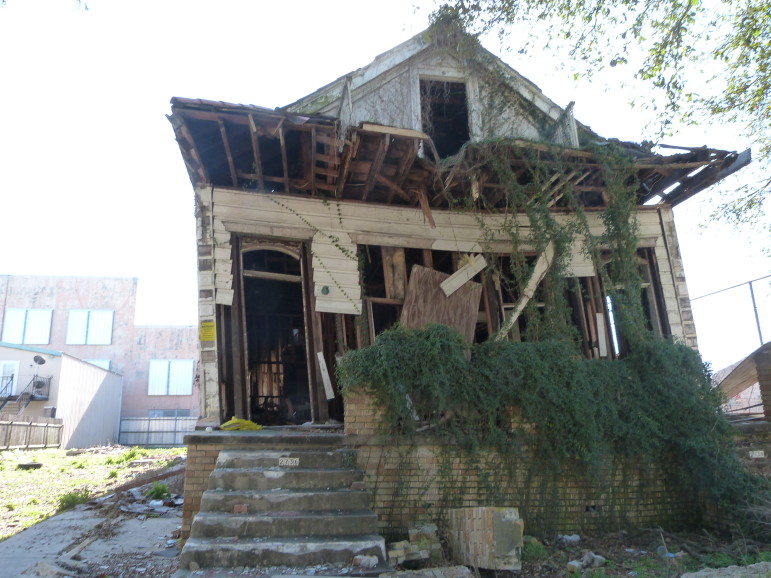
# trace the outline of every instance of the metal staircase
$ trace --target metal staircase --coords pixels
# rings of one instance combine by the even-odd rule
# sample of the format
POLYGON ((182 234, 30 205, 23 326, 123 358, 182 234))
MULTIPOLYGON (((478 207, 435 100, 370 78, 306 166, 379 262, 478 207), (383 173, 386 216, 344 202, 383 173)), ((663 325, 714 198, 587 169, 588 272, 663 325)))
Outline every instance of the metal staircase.
POLYGON ((24 410, 32 401, 45 400, 49 399, 50 385, 53 376, 44 377, 36 375, 31 379, 29 383, 22 392, 15 394, 11 393, 14 380, 14 375, 3 376, 0 389, 0 411, 7 413, 21 414, 24 410))

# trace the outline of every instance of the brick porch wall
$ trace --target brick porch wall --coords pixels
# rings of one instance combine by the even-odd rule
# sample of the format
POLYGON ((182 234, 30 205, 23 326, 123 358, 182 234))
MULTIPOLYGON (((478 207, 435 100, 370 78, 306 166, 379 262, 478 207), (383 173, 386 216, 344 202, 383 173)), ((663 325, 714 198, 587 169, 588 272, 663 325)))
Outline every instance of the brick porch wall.
POLYGON ((647 469, 644 473, 634 469, 625 471, 620 467, 605 472, 606 486, 600 487, 589 482, 579 469, 567 470, 557 478, 537 472, 531 451, 525 448, 506 472, 493 454, 481 452, 469 460, 446 442, 427 436, 416 437, 412 442, 401 442, 393 437, 379 435, 377 414, 370 398, 359 392, 347 396, 345 422, 346 444, 357 450, 358 466, 364 471, 366 486, 373 494, 373 508, 378 515, 381 533, 390 536, 403 535, 410 524, 417 522, 442 523, 444 514, 449 508, 495 505, 519 508, 528 533, 538 534, 554 531, 562 533, 584 532, 595 533, 630 528, 658 526, 675 529, 698 523, 698 513, 687 493, 673 494, 662 473, 647 469))
POLYGON ((207 489, 210 473, 214 470, 219 453, 223 449, 234 449, 240 446, 208 443, 188 443, 187 448, 187 458, 183 493, 184 497, 182 522, 180 536, 183 541, 189 537, 193 516, 199 512, 202 494, 207 489))

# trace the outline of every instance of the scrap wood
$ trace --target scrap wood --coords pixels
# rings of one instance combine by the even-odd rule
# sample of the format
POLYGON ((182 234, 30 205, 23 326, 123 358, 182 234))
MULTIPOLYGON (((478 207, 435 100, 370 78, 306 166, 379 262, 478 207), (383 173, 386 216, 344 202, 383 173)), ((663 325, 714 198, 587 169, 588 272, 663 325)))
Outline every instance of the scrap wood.
POLYGON ((475 255, 470 255, 465 256, 465 263, 453 274, 441 283, 440 287, 447 297, 451 295, 487 266, 487 262, 481 254, 475 255))

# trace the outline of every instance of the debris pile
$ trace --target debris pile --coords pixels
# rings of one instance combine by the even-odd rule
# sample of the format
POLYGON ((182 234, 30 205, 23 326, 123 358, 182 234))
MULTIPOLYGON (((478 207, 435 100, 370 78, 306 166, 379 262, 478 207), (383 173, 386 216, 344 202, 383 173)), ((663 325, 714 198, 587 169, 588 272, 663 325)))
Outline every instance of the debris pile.
MULTIPOLYGON (((153 499, 153 492, 157 487, 157 482, 133 487, 91 500, 78 508, 98 510, 105 514, 105 519, 67 548, 54 559, 41 560, 29 571, 34 576, 59 578, 75 576, 91 576, 95 570, 98 575, 111 575, 104 571, 115 570, 112 566, 130 569, 130 575, 122 571, 121 576, 153 575, 153 567, 152 558, 157 557, 167 560, 178 557, 178 546, 181 525, 177 525, 176 530, 162 537, 158 537, 159 542, 153 546, 158 550, 149 550, 137 555, 143 558, 142 564, 138 564, 133 554, 118 555, 112 552, 101 561, 90 560, 93 556, 84 552, 96 542, 108 541, 119 533, 122 525, 132 520, 143 521, 149 518, 182 518, 183 496, 169 493, 161 499, 153 499)), ((170 562, 163 562, 164 567, 170 562)))
POLYGON ((400 566, 412 568, 421 567, 429 563, 435 564, 443 560, 443 549, 437 533, 439 528, 434 524, 418 524, 411 526, 408 530, 409 540, 390 543, 388 547, 388 561, 391 566, 400 566))

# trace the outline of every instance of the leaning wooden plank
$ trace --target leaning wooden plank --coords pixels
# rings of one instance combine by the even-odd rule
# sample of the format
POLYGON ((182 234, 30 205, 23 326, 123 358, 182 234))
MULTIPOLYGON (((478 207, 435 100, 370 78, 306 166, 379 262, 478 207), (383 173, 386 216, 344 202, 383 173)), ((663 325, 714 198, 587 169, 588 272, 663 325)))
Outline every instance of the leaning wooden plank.
POLYGON ((544 251, 538 258, 533 271, 521 296, 517 302, 515 307, 506 319, 497 334, 495 335, 494 340, 499 341, 504 339, 509 331, 523 311, 525 307, 534 294, 536 289, 546 274, 554 259, 555 251, 553 242, 549 242, 544 251))
POLYGON ((487 263, 483 256, 479 254, 477 255, 468 255, 468 261, 463 266, 446 280, 440 284, 441 289, 448 298, 451 295, 472 278, 486 267, 487 263))
POLYGON ((318 361, 323 382, 325 392, 327 400, 334 399, 335 395, 332 387, 331 380, 326 363, 323 352, 317 352, 318 361))

